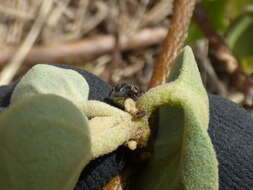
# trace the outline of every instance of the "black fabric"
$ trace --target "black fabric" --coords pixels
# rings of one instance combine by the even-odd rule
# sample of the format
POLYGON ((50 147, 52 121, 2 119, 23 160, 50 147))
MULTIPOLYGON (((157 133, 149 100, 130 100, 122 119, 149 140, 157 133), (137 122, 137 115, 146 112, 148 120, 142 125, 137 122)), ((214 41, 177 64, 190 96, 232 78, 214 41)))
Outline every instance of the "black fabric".
POLYGON ((211 138, 214 145, 219 163, 219 181, 221 190, 248 190, 253 189, 253 119, 251 115, 244 109, 240 106, 229 101, 221 97, 213 95, 209 95, 210 109, 210 115, 209 134, 211 138))
POLYGON ((3 109, 3 107, 6 107, 9 105, 10 97, 14 88, 15 88, 16 84, 16 82, 9 85, 1 86, 0 87, 0 107, 2 107, 1 109, 3 109))
POLYGON ((124 147, 120 147, 117 151, 104 156, 92 161, 89 164, 82 172, 80 176, 79 180, 76 186, 75 190, 101 190, 104 185, 108 182, 114 177, 115 177, 118 172, 123 169, 126 163, 127 154, 129 151, 124 147))
MULTIPOLYGON (((209 95, 210 115, 209 129, 208 131, 217 154, 217 156, 219 163, 219 172, 220 190, 244 190, 253 189, 253 120, 250 114, 249 114, 240 106, 218 96, 213 95, 209 95)), ((127 156, 122 149, 118 149, 117 151, 99 158, 93 161, 84 169, 76 186, 75 190, 99 190, 126 165, 127 156)), ((97 77, 96 76, 72 66, 64 65, 56 65, 63 68, 75 70, 85 77, 90 87, 89 99, 105 101, 111 91, 112 87, 97 77)), ((4 107, 8 106, 11 93, 16 83, 0 87, 0 107, 4 107)))

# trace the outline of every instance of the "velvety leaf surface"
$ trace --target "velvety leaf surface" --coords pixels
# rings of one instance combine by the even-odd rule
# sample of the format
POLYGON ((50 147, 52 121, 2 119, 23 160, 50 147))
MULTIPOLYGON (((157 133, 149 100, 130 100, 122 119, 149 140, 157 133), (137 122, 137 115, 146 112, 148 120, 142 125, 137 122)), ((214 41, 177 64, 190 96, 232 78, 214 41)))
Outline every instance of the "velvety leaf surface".
POLYGON ((0 189, 17 190, 73 190, 77 182, 79 176, 83 168, 91 159, 89 132, 87 121, 83 115, 73 103, 59 96, 51 95, 36 95, 34 96, 25 98, 21 101, 15 103, 1 113, 0 118, 0 189))
POLYGON ((88 98, 89 100, 93 100, 106 101, 106 99, 109 95, 112 88, 112 86, 101 79, 95 75, 79 68, 71 65, 57 64, 51 64, 51 65, 62 68, 70 70, 73 70, 79 73, 87 82, 89 86, 89 94, 88 98))
POLYGON ((136 180, 138 184, 136 189, 155 190, 166 190, 170 189, 177 190, 183 189, 194 190, 198 190, 202 189, 209 190, 218 190, 218 166, 215 153, 211 141, 207 132, 209 119, 208 112, 208 97, 201 81, 200 75, 192 52, 190 48, 186 47, 182 53, 178 57, 175 63, 170 76, 169 83, 150 90, 147 100, 155 102, 159 98, 163 105, 160 111, 160 126, 157 138, 154 145, 154 151, 151 159, 140 175, 140 179, 136 180))
POLYGON ((25 97, 34 95, 39 94, 53 94, 61 96, 71 101, 81 110, 87 101, 89 92, 89 88, 88 84, 84 78, 77 72, 72 70, 66 69, 61 68, 50 65, 44 65, 40 64, 33 67, 22 77, 20 81, 16 86, 12 94, 11 99, 11 103, 13 103, 24 98, 25 97))

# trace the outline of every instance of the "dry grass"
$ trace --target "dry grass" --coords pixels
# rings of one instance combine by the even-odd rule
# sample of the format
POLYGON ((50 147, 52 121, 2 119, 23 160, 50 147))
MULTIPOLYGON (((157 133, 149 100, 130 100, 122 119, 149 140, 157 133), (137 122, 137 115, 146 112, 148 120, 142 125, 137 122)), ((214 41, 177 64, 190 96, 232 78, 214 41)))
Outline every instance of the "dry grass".
MULTIPOLYGON (((19 77, 33 65, 43 63, 50 63, 54 62, 74 65, 87 70, 99 76, 113 84, 123 82, 130 82, 138 85, 145 91, 150 80, 154 61, 158 54, 162 35, 161 32, 153 32, 157 37, 154 43, 142 43, 149 38, 140 40, 142 45, 131 45, 134 40, 142 30, 159 31, 159 27, 168 28, 172 11, 172 0, 72 0, 0 0, 0 47, 1 51, 0 58, 0 84, 6 84, 19 77), (116 39, 130 39, 130 48, 121 46, 125 44, 116 39), (101 35, 110 40, 110 44, 105 40, 107 47, 106 51, 101 40, 101 35), (84 47, 82 43, 87 41, 93 46, 85 46, 84 50, 80 51, 80 47, 84 47), (57 60, 52 54, 59 55, 61 52, 64 56, 57 60), (87 51, 87 47, 92 47, 94 55, 87 56, 87 54, 92 54, 92 51, 87 51), (74 44, 78 44, 79 52, 72 48, 74 44), (69 55, 63 50, 71 50, 69 55), (29 55, 33 55, 29 59, 25 59, 29 55), (93 43, 93 39, 98 40, 93 43)), ((224 92, 224 88, 229 88, 228 84, 223 84, 222 80, 213 80, 216 74, 213 70, 211 76, 209 70, 204 63, 210 61, 207 55, 199 57, 202 65, 201 69, 204 77, 204 81, 209 91, 223 95, 231 99, 236 99, 225 94, 232 94, 224 92)), ((197 50, 196 54, 197 58, 201 51, 197 50)), ((241 98, 235 102, 241 103, 241 98)), ((207 66, 212 68, 212 65, 207 66)))
MULTIPOLYGON (((8 84, 13 78, 19 76, 20 72, 28 69, 25 65, 24 59, 33 46, 48 46, 70 42, 77 42, 83 39, 88 39, 99 34, 108 34, 117 35, 121 38, 129 38, 141 29, 148 27, 164 26, 168 26, 168 15, 171 14, 172 4, 172 0, 161 1, 149 0, 141 0, 137 1, 131 0, 120 1, 116 0, 38 0, 12 0, 6 1, 2 0, 0 6, 0 48, 6 49, 15 47, 16 51, 13 55, 12 59, 3 67, 0 76, 0 84, 8 84)), ((148 67, 151 73, 150 64, 150 52, 152 57, 157 51, 157 47, 147 47, 140 50, 132 51, 126 53, 122 53, 122 61, 115 69, 128 74, 119 74, 115 72, 112 73, 115 82, 132 79, 136 82, 136 78, 141 78, 141 83, 137 81, 140 85, 146 85, 142 81, 146 81, 147 76, 146 71, 148 67), (138 60, 134 64, 132 60, 138 60)), ((112 55, 108 54, 103 67, 100 66, 103 59, 99 57, 88 62, 77 56, 72 59, 63 60, 64 63, 76 65, 88 69, 92 72, 101 74, 106 80, 108 75, 107 66, 111 64, 112 55)))

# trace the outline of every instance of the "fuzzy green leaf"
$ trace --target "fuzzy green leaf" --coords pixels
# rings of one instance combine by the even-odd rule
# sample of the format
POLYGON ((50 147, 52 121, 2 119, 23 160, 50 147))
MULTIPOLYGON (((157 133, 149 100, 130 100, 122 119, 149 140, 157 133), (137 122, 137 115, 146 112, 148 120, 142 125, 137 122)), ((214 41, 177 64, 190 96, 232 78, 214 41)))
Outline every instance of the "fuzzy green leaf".
POLYGON ((157 138, 154 145, 154 152, 147 166, 143 169, 137 182, 137 189, 142 190, 166 190, 170 189, 177 190, 185 189, 190 190, 198 190, 202 189, 209 190, 218 190, 218 166, 214 149, 207 131, 209 119, 208 106, 208 97, 201 81, 200 75, 191 48, 187 46, 177 58, 169 78, 170 83, 153 88, 143 95, 137 103, 142 110, 147 110, 147 112, 152 112, 156 109, 160 108, 160 126, 157 138))
POLYGON ((75 105, 69 101, 59 96, 51 95, 36 95, 34 96, 25 98, 21 101, 19 101, 12 105, 0 115, 0 189, 11 190, 73 190, 83 167, 92 159, 90 148, 90 137, 87 121, 83 115, 75 105))
POLYGON ((69 69, 65 69, 57 67, 50 65, 44 65, 40 64, 31 68, 22 78, 15 88, 11 98, 11 104, 26 97, 38 94, 53 94, 61 96, 71 101, 82 111, 84 107, 88 98, 89 88, 88 84, 84 78, 77 72, 69 69))

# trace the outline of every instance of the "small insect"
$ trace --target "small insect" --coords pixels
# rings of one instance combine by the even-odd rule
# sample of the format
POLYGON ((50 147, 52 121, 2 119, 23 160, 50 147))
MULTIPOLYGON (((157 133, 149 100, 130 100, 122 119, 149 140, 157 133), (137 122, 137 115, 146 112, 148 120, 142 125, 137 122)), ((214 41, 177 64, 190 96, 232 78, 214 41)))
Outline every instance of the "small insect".
POLYGON ((144 111, 139 111, 135 113, 135 117, 137 118, 141 118, 145 116, 146 114, 146 112, 144 111))
POLYGON ((135 103, 136 100, 142 95, 142 91, 136 86, 132 84, 123 83, 123 84, 118 85, 113 88, 110 94, 110 97, 113 101, 115 103, 123 108, 137 119, 141 118, 145 116, 145 112, 137 109, 135 103))
POLYGON ((123 84, 118 85, 114 87, 110 94, 111 97, 116 98, 121 98, 125 99, 127 98, 131 98, 136 101, 142 94, 142 91, 136 86, 132 84, 123 83, 123 84))

